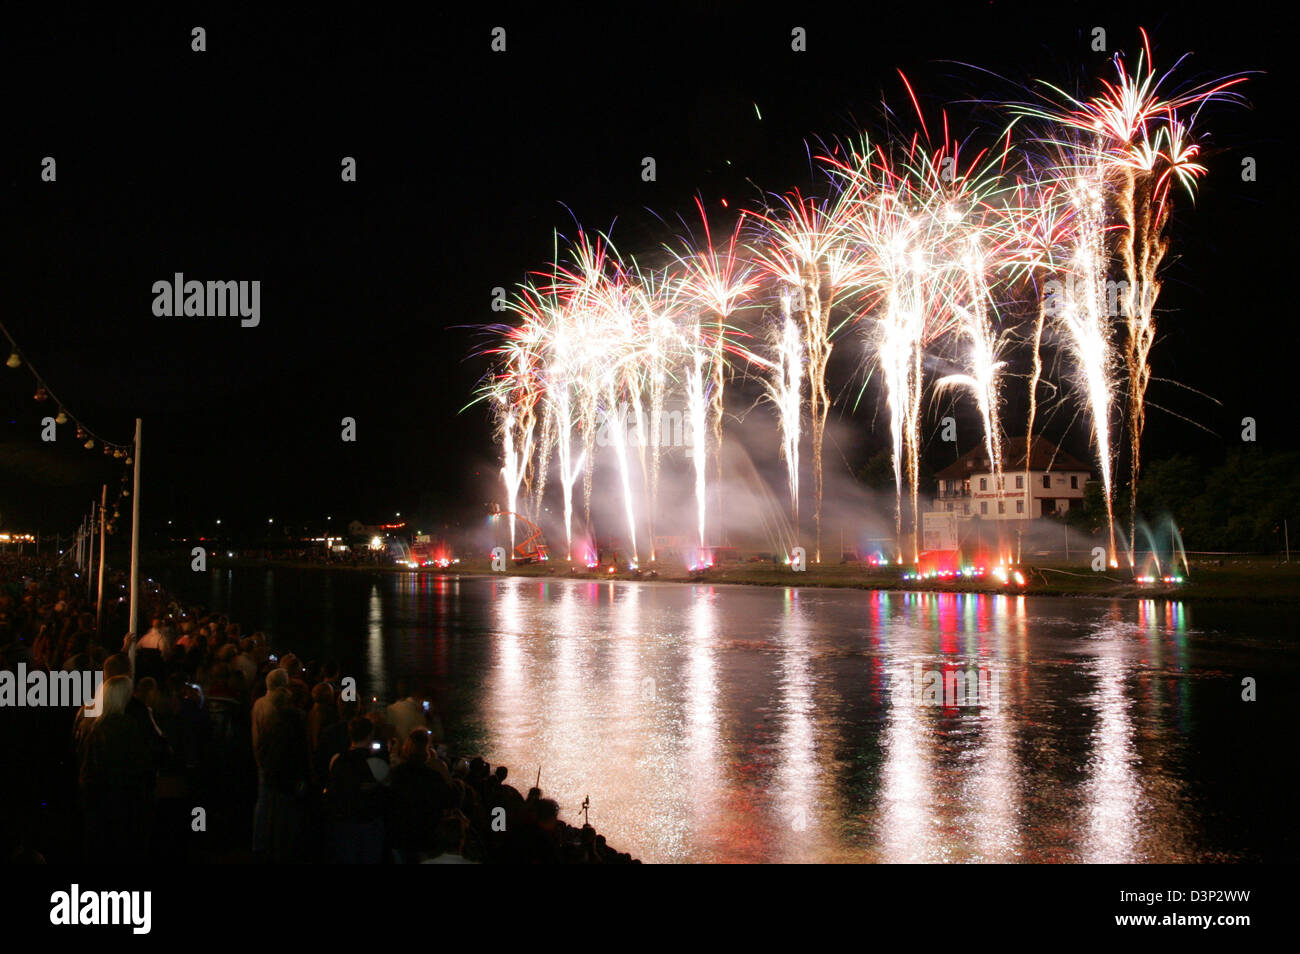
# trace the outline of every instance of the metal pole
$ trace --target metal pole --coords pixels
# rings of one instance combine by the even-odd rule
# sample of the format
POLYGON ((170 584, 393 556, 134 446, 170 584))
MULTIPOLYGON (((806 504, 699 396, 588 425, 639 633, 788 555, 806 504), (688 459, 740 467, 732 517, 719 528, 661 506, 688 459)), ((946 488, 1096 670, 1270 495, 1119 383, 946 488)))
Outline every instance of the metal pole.
POLYGON ((92 500, 92 507, 90 517, 90 542, 89 551, 86 568, 87 570, 86 577, 87 599, 89 599, 93 591, 92 585, 95 556, 96 516, 96 502, 92 500))
POLYGON ((102 628, 104 597, 103 590, 106 536, 106 520, 105 516, 107 485, 103 484, 101 491, 101 498, 99 514, 99 545, 100 543, 97 583, 96 631, 102 643, 103 636, 102 628))
POLYGON ((130 574, 130 594, 129 633, 138 635, 139 598, 139 555, 140 533, 141 436, 142 428, 141 419, 137 418, 136 422, 133 455, 133 485, 132 528, 130 574))

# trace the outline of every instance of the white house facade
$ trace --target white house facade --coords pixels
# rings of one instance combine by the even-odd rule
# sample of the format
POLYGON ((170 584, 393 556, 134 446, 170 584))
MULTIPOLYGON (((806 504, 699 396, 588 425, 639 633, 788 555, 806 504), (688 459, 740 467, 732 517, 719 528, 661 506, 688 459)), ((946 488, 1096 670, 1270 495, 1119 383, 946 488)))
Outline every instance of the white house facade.
POLYGON ((1026 468, 1025 438, 1008 439, 1002 446, 1002 473, 995 479, 988 455, 982 444, 937 473, 938 489, 932 505, 932 512, 954 514, 958 519, 978 517, 982 520, 1023 520, 1063 514, 1082 506, 1086 484, 1091 477, 1090 468, 1042 437, 1035 437, 1026 468))

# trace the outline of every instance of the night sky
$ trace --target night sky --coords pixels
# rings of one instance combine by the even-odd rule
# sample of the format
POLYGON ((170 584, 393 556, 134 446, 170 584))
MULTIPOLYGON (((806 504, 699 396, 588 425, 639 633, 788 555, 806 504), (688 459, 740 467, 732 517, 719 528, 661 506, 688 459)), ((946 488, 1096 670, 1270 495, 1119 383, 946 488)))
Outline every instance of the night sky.
MULTIPOLYGON (((1294 447, 1290 285, 1291 170, 1280 135, 1284 33, 1228 7, 1220 15, 1100 14, 1092 4, 1039 13, 987 2, 945 15, 929 5, 905 4, 892 20, 875 4, 841 16, 783 13, 675 14, 657 4, 641 14, 456 15, 260 13, 241 19, 165 11, 138 24, 120 12, 7 25, 0 42, 7 92, 0 177, 5 253, 0 261, 1 319, 70 410, 109 440, 129 440, 135 416, 144 418, 145 522, 155 532, 168 520, 199 532, 219 516, 229 524, 387 518, 398 511, 444 521, 480 511, 495 458, 482 409, 462 410, 485 366, 473 358, 495 286, 511 287, 550 258, 553 230, 608 229, 624 253, 658 248, 698 195, 718 222, 765 191, 816 188, 807 143, 880 126, 882 94, 908 128, 915 124, 896 69, 906 72, 931 119, 947 104, 954 128, 992 130, 992 113, 966 102, 1012 91, 964 62, 1022 82, 1039 75, 1070 89, 1083 74, 1110 74, 1108 55, 1089 51, 1090 29, 1105 26, 1110 48, 1137 53, 1137 24, 1149 28, 1161 66, 1192 49, 1184 78, 1260 69, 1244 88, 1253 108, 1220 107, 1205 121, 1217 145, 1195 206, 1178 200, 1154 373, 1222 401, 1156 381, 1149 399, 1207 427, 1212 435, 1156 410, 1148 418, 1147 458, 1182 452, 1213 459, 1238 440, 1242 416, 1258 419, 1261 450, 1294 447), (155 318, 151 285, 180 271, 189 279, 262 281, 262 324, 246 330, 236 318, 155 318), (808 28, 808 53, 790 52, 791 27, 808 28), (358 182, 340 182, 341 157, 357 158, 358 182), (490 51, 492 26, 507 27, 507 53, 490 51), (1240 182, 1240 160, 1258 159, 1258 182, 1240 182), (57 158, 57 183, 40 181, 42 156, 57 158), (191 27, 207 28, 207 53, 191 52, 191 27), (640 159, 655 156, 659 181, 642 183, 640 159), (357 419, 357 443, 340 441, 341 417, 357 419)), ((116 484, 122 468, 80 447, 67 427, 53 446, 39 442, 39 420, 51 406, 34 402, 28 372, 0 369, 0 526, 67 531, 105 479, 116 484)), ((868 409, 849 417, 861 441, 839 449, 856 466, 887 445, 887 423, 868 409)))

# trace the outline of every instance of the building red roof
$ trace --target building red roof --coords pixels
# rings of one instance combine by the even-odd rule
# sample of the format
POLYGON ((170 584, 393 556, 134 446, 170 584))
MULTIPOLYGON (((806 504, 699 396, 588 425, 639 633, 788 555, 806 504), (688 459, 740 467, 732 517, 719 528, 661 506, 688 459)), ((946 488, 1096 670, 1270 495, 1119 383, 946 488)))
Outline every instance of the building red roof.
MULTIPOLYGON (((1079 472, 1091 474, 1091 468, 1043 437, 1035 436, 1029 458, 1028 469, 1032 471, 1079 472)), ((954 462, 936 473, 935 478, 939 480, 957 480, 964 479, 975 473, 991 473, 990 461, 983 442, 961 456, 954 462)), ((1025 458, 1026 438, 1020 437, 1004 439, 1001 445, 1003 471, 1013 472, 1026 470, 1025 458)))

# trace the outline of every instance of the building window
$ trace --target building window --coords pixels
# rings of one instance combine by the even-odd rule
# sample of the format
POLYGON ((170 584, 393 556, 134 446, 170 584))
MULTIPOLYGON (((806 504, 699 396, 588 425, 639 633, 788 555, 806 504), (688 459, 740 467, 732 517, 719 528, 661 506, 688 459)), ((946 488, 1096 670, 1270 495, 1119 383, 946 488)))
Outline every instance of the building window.
POLYGON ((1077 475, 1072 475, 1070 479, 1071 487, 1073 489, 1078 489, 1078 479, 1077 475))
POLYGON ((987 478, 980 478, 980 491, 987 491, 987 478))
POLYGON ((1016 511, 1019 515, 1024 513, 1024 500, 1016 500, 1016 511))
POLYGON ((980 506, 981 508, 981 514, 988 514, 988 502, 981 502, 980 506))
POLYGON ((953 510, 953 504, 952 502, 948 502, 946 508, 948 512, 952 512, 953 510))
POLYGON ((1043 488, 1050 489, 1051 483, 1051 479, 1050 474, 1045 473, 1042 478, 1042 484, 1043 488))
POLYGON ((1005 514, 1005 502, 999 500, 998 505, 998 514, 1005 514))
POLYGON ((969 502, 964 504, 964 515, 970 515, 970 506, 969 502))
POLYGON ((1015 479, 1015 486, 1017 490, 1023 489, 1024 485, 1024 479, 1023 475, 1017 475, 1015 479))

